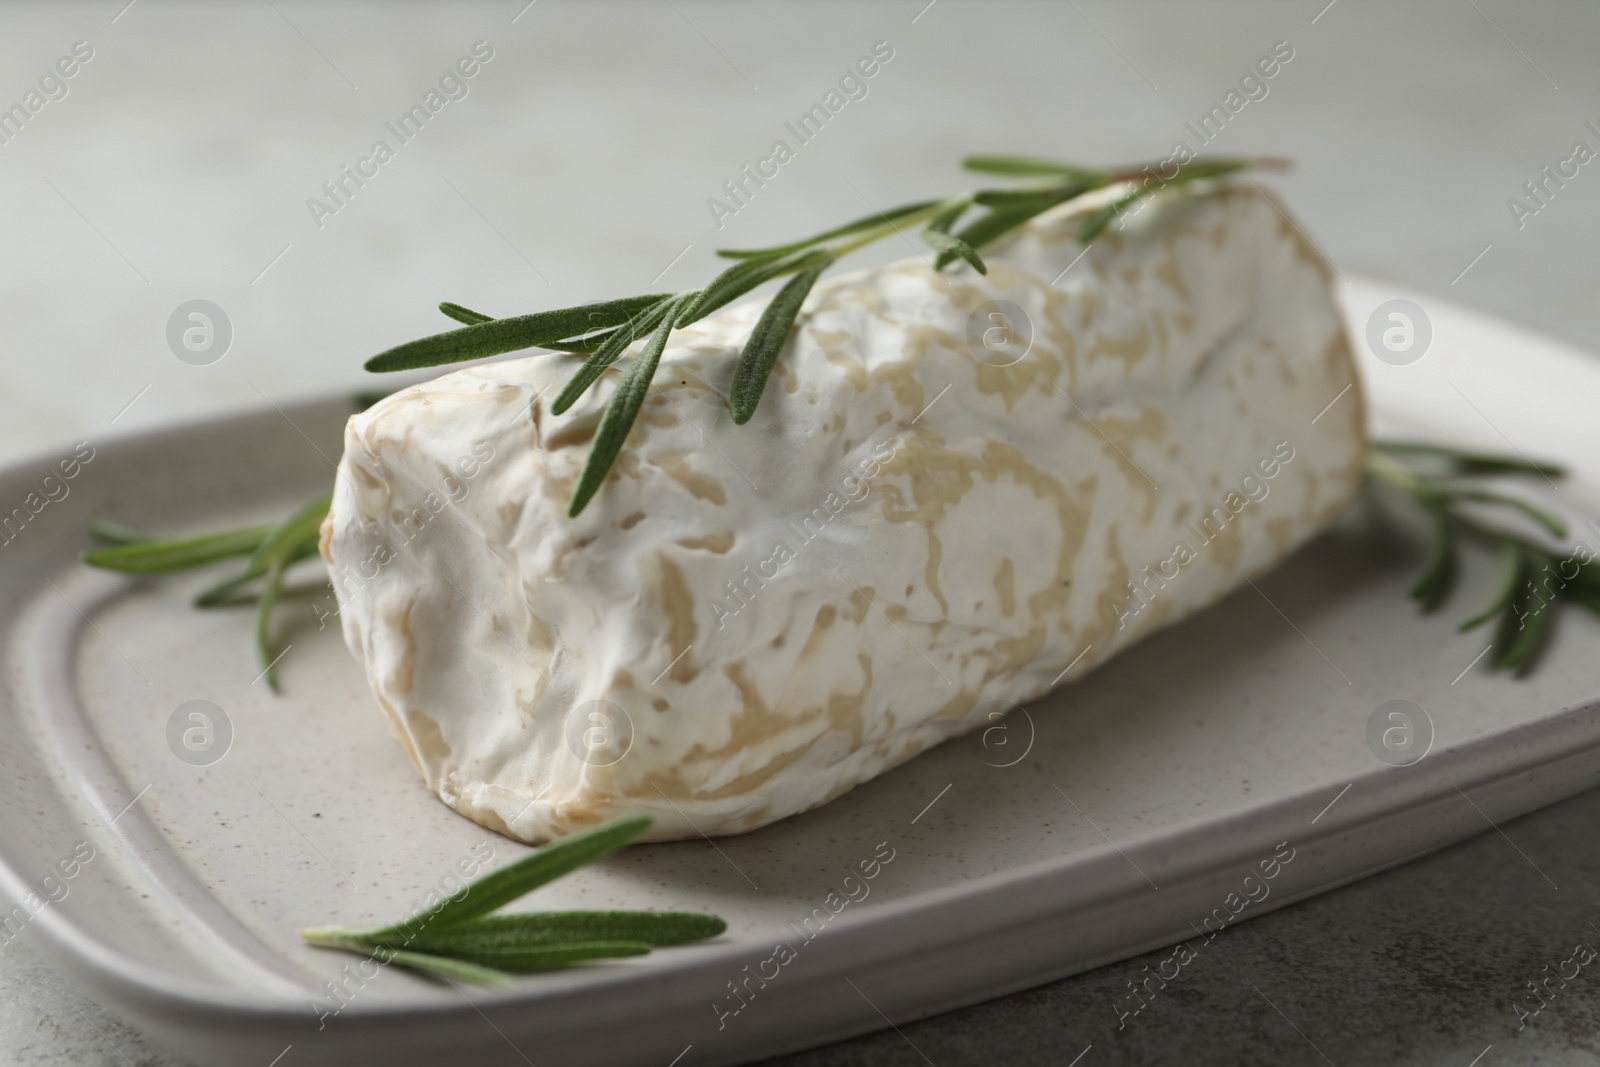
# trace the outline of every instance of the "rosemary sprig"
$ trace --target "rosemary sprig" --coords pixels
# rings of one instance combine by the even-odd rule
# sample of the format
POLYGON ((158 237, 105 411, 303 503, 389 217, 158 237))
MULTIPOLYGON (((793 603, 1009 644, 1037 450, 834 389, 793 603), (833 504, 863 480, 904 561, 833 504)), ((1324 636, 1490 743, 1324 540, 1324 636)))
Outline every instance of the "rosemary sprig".
POLYGON ((1370 480, 1390 487, 1411 498, 1428 514, 1431 532, 1428 562, 1410 593, 1425 612, 1439 609, 1451 597, 1459 571, 1459 543, 1469 538, 1498 548, 1501 575, 1489 605, 1460 625, 1465 632, 1499 617, 1490 663, 1523 677, 1532 669, 1551 632, 1560 603, 1572 601, 1600 615, 1600 564, 1477 516, 1471 508, 1487 506, 1530 521, 1553 538, 1565 538, 1568 529, 1560 517, 1525 500, 1494 489, 1472 479, 1487 475, 1530 475, 1554 480, 1565 473, 1560 467, 1519 458, 1409 442, 1374 442, 1365 467, 1370 480))
POLYGON ((978 190, 943 199, 917 202, 872 215, 795 242, 760 249, 719 251, 718 255, 736 261, 703 288, 674 294, 651 294, 497 320, 454 303, 441 303, 440 311, 465 326, 404 344, 369 359, 365 369, 382 372, 437 366, 535 347, 587 356, 552 404, 554 414, 566 413, 636 342, 645 341, 608 403, 569 505, 569 516, 580 514, 606 479, 642 407, 671 331, 690 325, 769 281, 790 277, 766 309, 740 354, 728 403, 735 424, 750 420, 805 300, 821 275, 845 254, 921 223, 921 237, 933 250, 936 271, 962 260, 980 273, 988 272, 978 250, 1055 206, 1097 189, 1126 184, 1127 193, 1084 217, 1078 240, 1088 245, 1129 205, 1171 186, 1281 162, 1256 159, 1194 159, 1169 178, 1153 172, 1153 166, 1099 169, 1025 157, 973 156, 963 161, 969 171, 1038 179, 1028 186, 978 190), (980 213, 957 228, 974 210, 980 213))
MULTIPOLYGON (((619 385, 608 400, 569 505, 569 515, 576 517, 601 489, 642 408, 671 332, 689 325, 768 282, 787 279, 764 310, 737 360, 727 403, 735 424, 750 421, 805 301, 819 278, 845 254, 918 225, 940 271, 960 259, 981 273, 988 270, 978 251, 1053 207, 1097 189, 1126 185, 1126 194, 1084 218, 1077 237, 1091 243, 1126 206, 1172 186, 1252 168, 1282 168, 1274 159, 1194 159, 1170 177, 1155 173, 1154 165, 1100 169, 1026 157, 979 155, 962 161, 967 170, 1031 182, 898 206, 797 241, 766 248, 717 252, 734 262, 702 289, 629 297, 499 319, 452 302, 438 305, 460 328, 400 345, 367 360, 366 369, 378 372, 415 370, 537 347, 585 357, 551 406, 556 414, 564 413, 639 341, 644 343, 625 366, 619 385)), ((83 555, 89 564, 137 575, 153 575, 193 568, 228 558, 249 557, 243 568, 204 590, 194 599, 198 608, 256 605, 256 647, 263 675, 278 689, 270 617, 280 598, 294 591, 284 585, 288 570, 317 552, 317 531, 329 504, 323 497, 281 523, 168 541, 108 522, 91 524, 91 531, 104 546, 83 555)), ((387 394, 371 391, 353 399, 363 409, 387 394)))
POLYGON ((523 859, 469 883, 459 896, 446 899, 430 911, 393 925, 367 928, 338 926, 304 928, 299 933, 310 944, 360 953, 446 979, 460 979, 488 985, 503 985, 512 981, 512 973, 551 969, 589 960, 645 955, 654 947, 683 944, 723 934, 727 924, 717 916, 682 912, 581 911, 489 914, 528 892, 578 868, 616 852, 644 832, 653 822, 647 815, 625 817, 547 844, 523 859))
POLYGON ((207 608, 256 603, 255 643, 263 675, 274 691, 279 690, 271 632, 271 614, 281 593, 286 573, 295 564, 317 554, 320 527, 332 500, 324 495, 277 524, 257 525, 188 538, 158 539, 116 524, 104 522, 91 524, 91 532, 107 546, 83 553, 82 560, 93 566, 139 576, 151 576, 196 568, 230 558, 249 557, 241 571, 201 591, 194 600, 195 607, 207 608))

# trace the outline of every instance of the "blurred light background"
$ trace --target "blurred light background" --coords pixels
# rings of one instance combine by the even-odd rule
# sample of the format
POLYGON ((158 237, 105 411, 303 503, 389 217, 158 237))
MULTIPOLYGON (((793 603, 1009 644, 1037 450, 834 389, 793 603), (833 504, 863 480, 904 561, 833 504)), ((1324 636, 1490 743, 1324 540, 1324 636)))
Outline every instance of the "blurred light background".
MULTIPOLYGON (((0 8, 0 108, 43 97, 25 123, 0 124, 0 198, 5 206, 0 312, 4 341, 0 457, 9 462, 70 443, 337 390, 373 388, 360 362, 386 346, 445 328, 440 299, 503 315, 706 279, 717 247, 770 243, 967 184, 957 160, 979 151, 1037 154, 1096 164, 1161 158, 1265 56, 1287 47, 1292 56, 1205 150, 1289 156, 1296 169, 1272 178, 1309 236, 1343 271, 1448 299, 1593 348, 1600 347, 1600 301, 1595 300, 1600 169, 1586 166, 1521 225, 1507 204, 1582 139, 1600 148, 1600 7, 1581 3, 1516 4, 1507 0, 1051 3, 901 0, 872 3, 504 2, 449 5, 261 2, 204 4, 110 1, 0 8), (225 358, 200 366, 176 359, 166 335, 173 309, 198 298, 222 308, 234 334, 225 358), (893 55, 806 145, 786 129, 876 45, 893 55), (735 214, 720 219, 706 203, 783 138, 797 151, 735 214), (394 151, 332 214, 307 206, 382 138, 394 151), (444 83, 445 104, 403 145, 388 129, 466 57, 477 70, 444 83)), ((1468 1024, 1508 1004, 1518 983, 1468 959, 1474 938, 1519 909, 1511 889, 1494 889, 1498 852, 1481 838, 1419 865, 1240 929, 1236 964, 1287 967, 1302 976, 1295 1005, 1334 1049, 1367 1062, 1468 1063, 1479 1050, 1468 1024)), ((797 1058, 794 1063, 1059 1063, 1112 1022, 1107 980, 1091 975, 912 1028, 920 1053, 892 1032, 797 1058)), ((169 1064, 22 949, 0 954, 0 1062, 169 1064)), ((1277 1016, 1232 978, 1226 993, 1195 987, 1134 1045, 1097 1044, 1092 1062, 1321 1063, 1277 1016)), ((1489 1050, 1482 1064, 1600 1062, 1593 1008, 1581 1007, 1528 1041, 1489 1050)), ((1599 806, 1590 797, 1529 820, 1548 848, 1592 851, 1580 829, 1599 806)), ((860 261, 906 254, 891 241, 860 261)))

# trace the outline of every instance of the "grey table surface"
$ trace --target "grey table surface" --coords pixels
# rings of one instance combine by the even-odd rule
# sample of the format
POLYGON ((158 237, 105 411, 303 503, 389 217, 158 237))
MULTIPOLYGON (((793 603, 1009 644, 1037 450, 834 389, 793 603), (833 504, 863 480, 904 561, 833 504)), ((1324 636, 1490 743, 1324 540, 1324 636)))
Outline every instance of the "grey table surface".
MULTIPOLYGON (((969 151, 1017 151, 1097 162, 1162 157, 1280 41, 1294 56, 1216 135, 1207 151, 1289 155, 1298 169, 1274 180, 1313 239, 1341 269, 1458 302, 1600 351, 1600 302, 1593 298, 1600 182, 1585 166, 1537 205, 1522 190, 1582 141, 1600 148, 1600 8, 1584 3, 1516 4, 1503 0, 1013 4, 915 0, 862 4, 652 3, 580 6, 551 0, 427 7, 288 3, 195 6, 108 2, 0 8, 0 106, 19 101, 81 40, 92 52, 0 149, 7 240, 0 255, 5 387, 0 393, 0 462, 146 427, 364 384, 358 362, 377 348, 440 328, 433 304, 443 297, 507 314, 706 277, 714 247, 772 241, 964 184, 954 161, 969 151), (731 217, 715 218, 707 203, 880 40, 894 55, 826 127, 731 217), (478 41, 494 54, 414 139, 330 215, 307 204, 478 41), (218 303, 234 329, 226 357, 203 367, 176 360, 165 337, 170 314, 196 297, 218 303)), ((1583 939, 1600 938, 1599 794, 1589 793, 1402 868, 1244 924, 1120 1032, 1112 1005, 1152 956, 773 1063, 810 1064, 1401 1063, 1470 1065, 1600 1063, 1600 982, 1585 971, 1520 1031, 1512 1002, 1583 939), (1555 891, 1513 849, 1537 860, 1555 891)), ((0 1063, 179 1065, 45 963, 24 936, 0 951, 0 1063)))

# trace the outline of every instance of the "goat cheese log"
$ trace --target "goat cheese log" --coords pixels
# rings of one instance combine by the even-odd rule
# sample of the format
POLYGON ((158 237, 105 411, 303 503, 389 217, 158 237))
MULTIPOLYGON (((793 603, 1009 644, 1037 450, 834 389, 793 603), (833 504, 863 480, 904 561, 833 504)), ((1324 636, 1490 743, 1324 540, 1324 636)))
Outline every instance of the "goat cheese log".
POLYGON ((654 815, 650 840, 739 833, 817 806, 1005 709, 1043 694, 1080 655, 1076 676, 1156 629, 1196 612, 1273 565, 1345 509, 1357 491, 1365 448, 1363 400, 1324 262, 1273 202, 1251 187, 1213 186, 1166 192, 1084 251, 1075 236, 1089 199, 1054 210, 983 253, 990 271, 937 273, 921 258, 840 276, 814 289, 751 422, 736 427, 725 404, 734 366, 764 304, 739 305, 675 333, 628 445, 594 501, 574 520, 565 512, 618 368, 560 418, 549 407, 575 366, 572 355, 544 354, 472 367, 399 392, 351 419, 321 548, 332 569, 345 636, 410 759, 445 804, 490 829, 536 843, 630 812, 654 815))

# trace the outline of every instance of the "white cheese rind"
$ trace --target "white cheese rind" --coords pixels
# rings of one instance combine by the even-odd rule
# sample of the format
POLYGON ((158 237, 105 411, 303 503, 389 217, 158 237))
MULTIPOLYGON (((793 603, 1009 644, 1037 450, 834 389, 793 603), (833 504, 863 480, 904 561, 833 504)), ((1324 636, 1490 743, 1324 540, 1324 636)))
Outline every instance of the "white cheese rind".
POLYGON ((574 366, 571 357, 547 354, 474 367, 398 393, 351 419, 324 540, 350 648, 363 660, 375 695, 428 786, 463 815, 525 841, 542 841, 623 813, 652 813, 651 839, 742 832, 820 804, 1003 709, 1042 694, 1075 659, 1074 678, 1149 632, 1202 608, 1277 561, 1344 509, 1357 489, 1365 442, 1361 394, 1323 262, 1271 201, 1245 187, 1165 195, 1083 254, 1074 237, 1081 208, 1046 216, 986 255, 987 278, 965 267, 937 275, 920 259, 838 277, 819 284, 750 424, 734 426, 724 404, 733 364, 763 304, 747 302, 673 335, 648 403, 611 478, 576 521, 565 510, 616 370, 564 417, 548 409, 574 366), (984 349, 988 301, 1011 301, 1032 325, 1031 348, 984 349))

